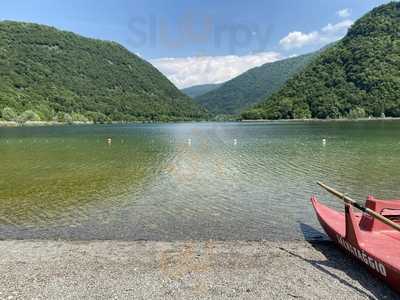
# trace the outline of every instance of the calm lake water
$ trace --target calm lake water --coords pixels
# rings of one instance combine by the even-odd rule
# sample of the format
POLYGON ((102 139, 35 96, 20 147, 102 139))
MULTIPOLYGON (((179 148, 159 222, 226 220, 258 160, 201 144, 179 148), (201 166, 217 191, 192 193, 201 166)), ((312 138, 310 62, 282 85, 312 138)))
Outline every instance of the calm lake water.
POLYGON ((314 183, 321 180, 361 200, 370 194, 383 198, 400 198, 399 182, 400 176, 400 122, 376 122, 267 123, 212 123, 112 126, 93 126, 37 128, 0 128, 0 239, 22 238, 75 239, 172 240, 195 239, 242 240, 319 238, 313 231, 302 231, 303 223, 319 229, 309 198, 313 194, 319 195, 324 202, 337 207, 341 207, 314 183), (112 145, 105 143, 108 137, 112 138, 112 145), (324 137, 328 142, 323 145, 324 137))

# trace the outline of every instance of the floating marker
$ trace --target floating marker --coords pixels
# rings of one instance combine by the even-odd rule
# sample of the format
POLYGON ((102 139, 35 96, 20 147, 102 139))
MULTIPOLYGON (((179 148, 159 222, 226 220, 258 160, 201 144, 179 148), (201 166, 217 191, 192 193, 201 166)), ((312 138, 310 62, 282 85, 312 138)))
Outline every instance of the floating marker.
POLYGON ((322 141, 323 145, 326 145, 327 142, 326 139, 323 139, 322 141))
POLYGON ((109 138, 108 137, 107 142, 110 146, 112 144, 112 140, 113 139, 109 138))
POLYGON ((188 145, 191 145, 192 143, 192 139, 188 139, 188 145))
POLYGON ((238 143, 237 139, 234 139, 234 145, 237 145, 238 143))

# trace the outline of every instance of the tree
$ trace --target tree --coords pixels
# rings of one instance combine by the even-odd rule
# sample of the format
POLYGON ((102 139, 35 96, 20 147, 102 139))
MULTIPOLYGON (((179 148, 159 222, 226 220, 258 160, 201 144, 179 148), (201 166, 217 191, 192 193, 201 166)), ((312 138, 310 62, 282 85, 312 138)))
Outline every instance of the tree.
POLYGON ((54 110, 49 107, 49 106, 43 104, 39 104, 35 109, 41 120, 46 121, 50 121, 54 118, 55 114, 54 110))
POLYGON ((24 112, 19 116, 18 115, 17 121, 20 123, 24 123, 30 121, 39 121, 41 120, 38 114, 31 110, 28 110, 24 112))
POLYGON ((123 47, 114 43, 85 38, 69 32, 60 31, 52 27, 20 22, 0 21, 0 112, 5 107, 11 107, 18 115, 29 109, 37 113, 42 120, 52 120, 58 112, 71 114, 77 112, 84 114, 90 111, 98 112, 106 116, 105 120, 114 116, 126 118, 137 117, 145 117, 152 113, 155 119, 166 116, 173 119, 203 118, 205 111, 191 99, 179 91, 168 79, 149 63, 136 56, 123 47))
POLYGON ((350 29, 346 37, 325 50, 301 72, 289 80, 283 88, 252 109, 259 109, 264 110, 264 114, 270 118, 295 118, 308 115, 311 111, 311 117, 324 119, 345 117, 358 118, 366 115, 394 117, 400 116, 400 53, 399 49, 400 41, 400 2, 392 2, 376 8, 356 22, 350 29))
POLYGON ((74 111, 71 115, 73 121, 76 122, 82 122, 87 123, 89 121, 87 117, 80 113, 75 113, 74 111))
POLYGON ((350 110, 348 117, 348 118, 353 119, 365 118, 367 115, 366 110, 360 107, 355 107, 355 108, 350 110))
POLYGON ((15 121, 17 118, 17 114, 13 109, 9 107, 6 107, 2 110, 1 114, 2 118, 6 121, 15 121))
POLYGON ((69 124, 73 124, 73 119, 71 115, 67 113, 65 113, 63 118, 65 123, 69 124))
POLYGON ((106 115, 98 112, 88 112, 87 114, 87 118, 96 124, 102 124, 109 123, 112 121, 106 115))

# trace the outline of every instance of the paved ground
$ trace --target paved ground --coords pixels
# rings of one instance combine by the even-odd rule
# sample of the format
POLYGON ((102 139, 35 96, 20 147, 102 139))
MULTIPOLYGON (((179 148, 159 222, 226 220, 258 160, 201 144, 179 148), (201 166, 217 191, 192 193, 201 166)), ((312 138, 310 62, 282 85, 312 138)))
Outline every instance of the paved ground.
POLYGON ((396 299, 396 295, 386 286, 369 275, 364 267, 336 250, 333 244, 326 242, 312 245, 305 242, 197 242, 119 242, 113 241, 81 242, 33 241, 1 241, 0 246, 0 299, 81 299, 85 298, 146 299, 396 299))

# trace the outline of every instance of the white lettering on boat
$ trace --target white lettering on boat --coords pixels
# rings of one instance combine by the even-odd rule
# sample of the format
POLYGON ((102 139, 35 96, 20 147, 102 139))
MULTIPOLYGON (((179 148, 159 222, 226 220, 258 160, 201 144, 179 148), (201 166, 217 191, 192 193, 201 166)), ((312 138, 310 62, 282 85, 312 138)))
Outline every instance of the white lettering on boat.
POLYGON ((385 277, 387 276, 386 267, 380 262, 369 256, 363 251, 362 251, 351 244, 347 241, 341 236, 337 234, 337 240, 339 244, 353 255, 363 262, 368 266, 380 274, 385 277))

